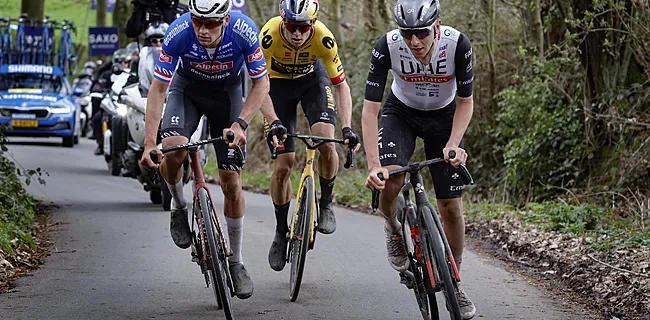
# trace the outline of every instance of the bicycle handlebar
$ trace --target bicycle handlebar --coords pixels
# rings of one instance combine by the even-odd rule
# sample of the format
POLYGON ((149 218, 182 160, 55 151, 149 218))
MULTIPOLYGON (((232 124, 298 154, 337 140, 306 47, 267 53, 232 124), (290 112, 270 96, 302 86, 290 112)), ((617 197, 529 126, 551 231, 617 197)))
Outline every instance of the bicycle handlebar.
MULTIPOLYGON (((292 133, 287 133, 287 138, 295 138, 299 139, 305 143, 308 149, 315 149, 321 145, 328 142, 332 142, 342 144, 346 144, 344 139, 331 138, 316 136, 304 135, 292 133), (312 140, 311 144, 308 140, 312 140)), ((353 148, 348 148, 348 152, 346 157, 346 161, 344 165, 344 168, 348 169, 353 166, 353 162, 354 152, 353 148)), ((277 147, 273 147, 271 152, 272 159, 277 159, 277 147)))
MULTIPOLYGON (((226 139, 222 136, 220 137, 192 142, 179 145, 167 148, 160 149, 163 154, 174 151, 196 147, 206 144, 223 141, 227 143, 234 141, 234 134, 232 131, 228 131, 226 135, 226 139)), ((243 154, 241 147, 237 146, 233 149, 235 149, 235 158, 239 167, 242 167, 244 159, 243 154)), ((158 154, 155 149, 150 152, 150 157, 154 163, 158 163, 158 154)))
MULTIPOLYGON (((414 173, 417 172, 423 168, 431 165, 445 162, 445 160, 440 158, 437 158, 424 161, 412 163, 402 167, 389 171, 389 177, 398 174, 406 172, 414 173)), ((465 164, 461 164, 459 167, 461 172, 461 177, 464 185, 471 185, 475 183, 465 164)), ((379 197, 380 191, 373 188, 372 199, 372 209, 375 213, 379 205, 379 197)), ((451 150, 449 154, 450 159, 454 159, 456 155, 455 151, 451 150)), ((377 176, 380 180, 385 181, 383 173, 378 173, 377 176)))

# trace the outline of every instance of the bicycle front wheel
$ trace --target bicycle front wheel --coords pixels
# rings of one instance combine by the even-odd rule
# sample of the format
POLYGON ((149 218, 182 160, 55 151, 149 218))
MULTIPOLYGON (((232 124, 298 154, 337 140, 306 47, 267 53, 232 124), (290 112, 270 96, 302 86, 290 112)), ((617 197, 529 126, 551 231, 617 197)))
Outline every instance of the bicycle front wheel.
POLYGON ((435 257, 435 265, 430 267, 436 267, 439 279, 442 283, 442 290, 446 301, 446 305, 452 320, 462 320, 456 294, 457 290, 457 284, 452 277, 452 267, 449 258, 444 251, 446 246, 443 242, 440 232, 445 232, 436 226, 433 217, 434 212, 426 206, 422 208, 422 218, 427 235, 426 240, 427 244, 426 248, 429 252, 429 256, 435 257))
POLYGON ((231 294, 228 272, 228 265, 226 259, 225 247, 223 245, 219 234, 221 231, 217 226, 216 221, 217 217, 213 207, 211 199, 205 189, 201 188, 199 191, 199 203, 203 217, 203 222, 205 226, 205 231, 207 239, 208 252, 208 269, 213 292, 219 308, 223 308, 227 320, 233 320, 231 302, 231 294))
POLYGON ((290 298, 292 302, 296 301, 299 291, 302 279, 307 252, 309 248, 310 234, 310 229, 313 219, 313 203, 314 185, 312 177, 307 177, 304 182, 300 197, 297 201, 296 206, 298 209, 294 218, 293 230, 293 236, 290 240, 290 261, 291 265, 290 282, 290 298))
POLYGON ((417 239, 420 228, 417 224, 416 217, 412 207, 407 209, 403 195, 398 195, 398 218, 402 225, 402 230, 404 237, 406 249, 409 256, 410 264, 409 268, 410 274, 403 275, 412 281, 411 286, 414 292, 417 304, 424 320, 438 319, 438 311, 434 293, 429 295, 426 284, 430 281, 427 272, 427 266, 421 258, 422 254, 419 259, 417 252, 421 252, 421 241, 414 241, 414 237, 417 239))

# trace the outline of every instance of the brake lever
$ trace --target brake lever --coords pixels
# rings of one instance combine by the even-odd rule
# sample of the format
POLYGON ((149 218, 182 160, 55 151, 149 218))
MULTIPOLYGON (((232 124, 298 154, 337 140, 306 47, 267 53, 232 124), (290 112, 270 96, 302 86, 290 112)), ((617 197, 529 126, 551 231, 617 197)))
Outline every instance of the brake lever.
MULTIPOLYGON (((234 155, 236 160, 239 167, 242 168, 244 163, 244 157, 242 148, 238 145, 236 145, 233 149, 235 150, 234 155)), ((225 142, 228 143, 232 143, 234 140, 234 134, 231 130, 226 133, 226 137, 225 142)))
POLYGON ((379 205, 379 201, 380 191, 375 189, 374 189, 372 191, 372 205, 371 203, 372 208, 372 212, 374 213, 376 212, 379 205))
POLYGON ((150 153, 150 157, 154 164, 157 164, 158 162, 158 154, 157 150, 151 150, 150 153))
MULTIPOLYGON (((465 164, 461 164, 459 167, 461 172, 461 177, 463 181, 464 185, 473 185, 474 181, 465 164)), ((456 155, 455 151, 451 150, 449 153, 449 157, 450 159, 454 159, 456 155)))
POLYGON ((349 148, 348 151, 345 164, 344 163, 344 168, 348 169, 352 167, 354 167, 353 159, 354 155, 354 150, 349 148))
POLYGON ((271 153, 271 157, 273 160, 277 159, 277 147, 273 146, 272 149, 271 153))

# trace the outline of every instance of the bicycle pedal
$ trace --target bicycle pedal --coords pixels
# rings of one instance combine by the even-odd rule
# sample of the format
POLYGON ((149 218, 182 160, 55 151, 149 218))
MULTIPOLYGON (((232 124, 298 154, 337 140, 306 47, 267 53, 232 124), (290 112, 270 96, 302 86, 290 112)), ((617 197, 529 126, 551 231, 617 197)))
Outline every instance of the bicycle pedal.
POLYGON ((407 275, 403 272, 401 272, 399 273, 400 277, 400 283, 405 285, 408 289, 413 289, 413 282, 412 278, 407 275))

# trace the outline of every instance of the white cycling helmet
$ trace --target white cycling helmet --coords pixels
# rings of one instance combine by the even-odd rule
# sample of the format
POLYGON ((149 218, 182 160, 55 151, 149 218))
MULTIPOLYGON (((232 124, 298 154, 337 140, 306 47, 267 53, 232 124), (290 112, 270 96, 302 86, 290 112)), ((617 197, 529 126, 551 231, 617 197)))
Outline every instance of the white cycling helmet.
POLYGON ((232 5, 232 0, 189 0, 189 10, 192 15, 202 18, 215 18, 222 19, 230 12, 232 5))

